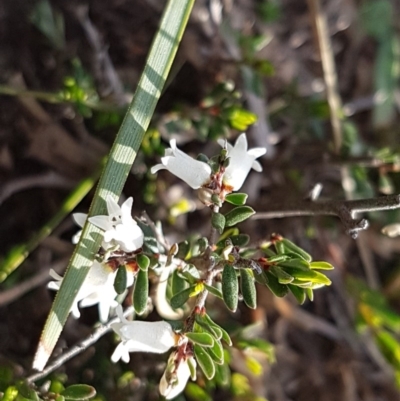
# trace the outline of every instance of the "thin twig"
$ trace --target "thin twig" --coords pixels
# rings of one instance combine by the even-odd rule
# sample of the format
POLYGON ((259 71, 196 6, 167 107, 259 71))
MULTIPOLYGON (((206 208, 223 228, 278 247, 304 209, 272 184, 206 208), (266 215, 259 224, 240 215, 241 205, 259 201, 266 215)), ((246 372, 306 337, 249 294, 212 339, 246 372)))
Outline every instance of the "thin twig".
POLYGON ((359 213, 386 210, 390 210, 400 208, 400 195, 391 195, 383 197, 355 200, 336 200, 320 201, 300 200, 296 202, 292 202, 285 205, 278 204, 274 206, 268 211, 258 213, 251 218, 256 219, 265 219, 289 217, 295 216, 330 215, 338 216, 341 220, 347 231, 353 238, 357 237, 359 231, 368 228, 368 221, 364 219, 359 220, 355 219, 355 215, 359 213))
MULTIPOLYGON (((0 291, 0 307, 4 307, 9 304, 14 302, 30 291, 40 286, 45 283, 49 280, 49 269, 46 268, 33 276, 14 286, 8 290, 0 291)), ((64 269, 68 262, 68 258, 64 258, 59 261, 55 263, 50 267, 58 273, 60 273, 64 269)))
MULTIPOLYGON (((97 342, 100 338, 111 330, 111 326, 115 323, 119 322, 119 317, 115 317, 104 325, 102 325, 95 330, 91 335, 81 342, 68 350, 68 351, 57 358, 42 371, 34 374, 30 376, 26 379, 28 383, 32 383, 45 377, 52 372, 61 366, 69 360, 75 356, 85 351, 88 347, 97 342)), ((130 315, 135 311, 132 305, 124 311, 123 315, 126 317, 130 315)))

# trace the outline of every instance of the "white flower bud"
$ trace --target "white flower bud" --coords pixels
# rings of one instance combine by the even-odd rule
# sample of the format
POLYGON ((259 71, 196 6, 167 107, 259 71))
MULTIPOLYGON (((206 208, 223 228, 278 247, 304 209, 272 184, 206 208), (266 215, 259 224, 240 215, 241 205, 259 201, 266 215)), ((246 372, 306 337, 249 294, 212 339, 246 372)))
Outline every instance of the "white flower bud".
POLYGON ((182 359, 177 360, 177 353, 175 352, 170 356, 166 370, 163 375, 160 381, 159 388, 160 394, 164 396, 167 399, 171 399, 175 397, 179 394, 185 389, 187 382, 196 368, 196 362, 194 358, 190 357, 182 359))

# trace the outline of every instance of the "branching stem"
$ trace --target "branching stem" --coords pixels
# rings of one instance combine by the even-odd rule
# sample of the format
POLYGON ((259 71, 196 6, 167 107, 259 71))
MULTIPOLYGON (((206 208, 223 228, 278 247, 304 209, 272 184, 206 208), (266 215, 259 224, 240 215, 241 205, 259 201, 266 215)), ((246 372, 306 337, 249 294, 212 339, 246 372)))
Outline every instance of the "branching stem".
MULTIPOLYGON (((32 383, 37 381, 45 377, 68 361, 75 356, 83 352, 92 345, 97 342, 100 338, 111 330, 112 324, 120 322, 119 317, 115 317, 105 324, 99 327, 88 337, 84 340, 68 350, 67 352, 61 355, 57 358, 51 363, 42 371, 38 373, 33 374, 26 379, 28 383, 32 383)), ((126 308, 123 314, 126 317, 131 315, 135 312, 133 306, 126 308)))
POLYGON ((359 213, 386 210, 390 210, 400 208, 400 195, 391 195, 383 197, 355 200, 337 200, 319 201, 303 200, 281 205, 281 204, 272 205, 269 211, 261 212, 256 214, 252 219, 264 219, 279 218, 297 216, 322 215, 334 215, 340 218, 348 234, 355 238, 357 237, 359 231, 366 229, 368 226, 368 221, 365 219, 358 220, 354 217, 359 213))

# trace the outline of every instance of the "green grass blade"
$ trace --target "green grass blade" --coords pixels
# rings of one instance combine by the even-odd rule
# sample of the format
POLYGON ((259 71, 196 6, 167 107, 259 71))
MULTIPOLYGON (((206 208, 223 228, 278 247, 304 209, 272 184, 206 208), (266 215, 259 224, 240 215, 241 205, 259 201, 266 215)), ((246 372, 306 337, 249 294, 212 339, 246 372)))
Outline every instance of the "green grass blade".
MULTIPOLYGON (((105 214, 105 200, 108 194, 118 199, 149 124, 167 77, 195 0, 169 0, 164 11, 158 32, 155 37, 135 95, 125 117, 109 155, 107 162, 102 174, 89 212, 89 216, 105 214)), ((83 230, 82 237, 73 254, 61 287, 57 294, 43 331, 34 360, 33 367, 38 370, 42 370, 54 348, 69 314, 70 309, 79 290, 89 270, 95 255, 99 248, 102 236, 100 230, 90 224, 86 224, 83 230)))

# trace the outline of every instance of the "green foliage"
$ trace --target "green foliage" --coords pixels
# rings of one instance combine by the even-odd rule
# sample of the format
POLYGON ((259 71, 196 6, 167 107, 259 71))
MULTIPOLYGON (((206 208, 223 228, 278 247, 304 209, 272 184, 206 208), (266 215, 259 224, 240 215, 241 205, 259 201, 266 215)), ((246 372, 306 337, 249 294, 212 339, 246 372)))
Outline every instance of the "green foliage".
POLYGON ((233 194, 229 194, 225 197, 225 201, 232 204, 236 206, 240 206, 245 205, 246 201, 247 201, 248 195, 244 193, 231 193, 233 194))
MULTIPOLYGON (((362 332, 368 328, 374 339, 378 347, 387 361, 391 364, 395 372, 397 379, 400 375, 400 315, 391 309, 387 301, 381 292, 371 289, 363 282, 355 277, 349 276, 346 282, 349 294, 354 298, 357 303, 357 329, 362 332)), ((400 386, 400 381, 397 380, 397 385, 400 386)))
POLYGON ((235 313, 238 303, 238 293, 239 287, 236 272, 233 266, 229 264, 226 264, 223 270, 222 277, 222 292, 224 301, 228 309, 235 313))
POLYGON ((116 277, 115 278, 114 284, 114 288, 117 294, 121 294, 126 290, 127 286, 127 271, 125 266, 119 266, 116 277))
POLYGON ((254 209, 248 206, 239 206, 229 211, 225 216, 225 226, 227 227, 231 227, 239 223, 244 221, 250 217, 255 213, 254 209))
POLYGON ((136 277, 133 294, 133 305, 137 314, 142 315, 146 311, 148 302, 149 288, 148 271, 140 269, 136 277))

